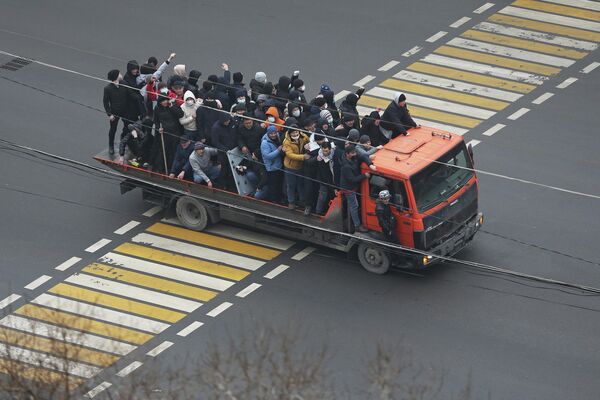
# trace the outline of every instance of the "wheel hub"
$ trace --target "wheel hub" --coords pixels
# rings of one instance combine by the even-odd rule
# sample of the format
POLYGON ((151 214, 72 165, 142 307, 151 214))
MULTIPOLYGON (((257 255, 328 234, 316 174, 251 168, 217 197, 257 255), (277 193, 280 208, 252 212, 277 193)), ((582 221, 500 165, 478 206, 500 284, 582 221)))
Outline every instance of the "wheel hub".
POLYGON ((369 264, 374 265, 379 265, 382 263, 383 259, 381 252, 376 249, 370 248, 365 252, 365 257, 369 264))

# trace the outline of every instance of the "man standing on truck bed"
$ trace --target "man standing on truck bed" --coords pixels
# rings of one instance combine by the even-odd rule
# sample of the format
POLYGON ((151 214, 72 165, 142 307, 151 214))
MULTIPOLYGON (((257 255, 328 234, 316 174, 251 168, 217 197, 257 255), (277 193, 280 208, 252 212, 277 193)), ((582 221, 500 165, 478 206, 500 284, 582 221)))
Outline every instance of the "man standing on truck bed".
POLYGON ((361 224, 359 212, 359 205, 356 191, 361 181, 370 177, 369 173, 360 174, 360 166, 357 160, 357 155, 355 147, 352 143, 346 147, 344 151, 344 158, 342 162, 340 184, 345 196, 352 221, 357 232, 366 232, 369 230, 361 224))

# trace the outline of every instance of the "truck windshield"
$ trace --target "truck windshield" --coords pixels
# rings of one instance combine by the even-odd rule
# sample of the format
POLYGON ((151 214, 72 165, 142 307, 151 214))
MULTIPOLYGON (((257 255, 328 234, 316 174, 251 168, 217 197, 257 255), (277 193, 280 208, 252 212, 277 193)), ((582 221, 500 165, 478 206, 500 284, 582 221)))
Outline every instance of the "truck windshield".
POLYGON ((415 198, 418 211, 422 212, 437 205, 451 196, 473 176, 473 171, 463 168, 473 168, 464 142, 462 142, 440 158, 435 162, 413 176, 410 180, 415 198))

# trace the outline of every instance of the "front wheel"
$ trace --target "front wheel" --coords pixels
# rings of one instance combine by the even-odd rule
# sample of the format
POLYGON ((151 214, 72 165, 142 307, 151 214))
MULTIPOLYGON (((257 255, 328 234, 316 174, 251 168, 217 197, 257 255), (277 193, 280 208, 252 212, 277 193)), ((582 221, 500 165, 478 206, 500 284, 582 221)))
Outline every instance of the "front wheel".
POLYGON ((384 274, 388 272, 391 264, 389 253, 379 246, 368 243, 360 243, 358 247, 358 257, 361 264, 367 271, 377 274, 384 274))
POLYGON ((183 196, 178 198, 176 205, 176 213, 181 224, 187 228, 199 231, 204 230, 207 226, 209 221, 208 214, 205 204, 198 199, 188 196, 183 196))

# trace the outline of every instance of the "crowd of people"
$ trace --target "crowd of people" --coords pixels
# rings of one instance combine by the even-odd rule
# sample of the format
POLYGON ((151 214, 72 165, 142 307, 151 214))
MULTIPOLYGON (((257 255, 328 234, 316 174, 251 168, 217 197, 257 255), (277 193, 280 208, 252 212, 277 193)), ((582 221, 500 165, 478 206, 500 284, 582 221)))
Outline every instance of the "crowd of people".
POLYGON ((281 76, 274 85, 264 72, 257 72, 247 85, 241 72, 231 73, 227 64, 221 64, 221 76, 213 74, 200 83, 201 72, 193 69, 188 72, 184 64, 173 65, 171 77, 165 76, 175 57, 174 52, 162 63, 152 56, 141 66, 135 59, 127 63, 125 74, 116 69, 109 71, 107 77, 110 82, 104 89, 103 104, 109 120, 109 154, 118 161, 169 175, 172 179, 181 179, 231 190, 235 188, 227 153, 237 148, 244 158, 234 172, 245 175, 257 189, 252 195, 260 199, 287 204, 291 210, 302 204, 306 216, 312 212, 323 214, 336 191, 342 190, 347 200, 350 214, 356 230, 365 232, 360 220, 356 191, 360 182, 369 177, 369 173, 361 173, 360 166, 364 161, 373 172, 377 168, 371 161, 375 153, 394 137, 408 134, 407 129, 418 126, 407 111, 405 94, 398 93, 381 116, 378 110, 360 118, 356 105, 365 88, 349 93, 337 107, 332 88, 326 82, 320 85, 318 95, 307 101, 305 94, 306 86, 297 70, 289 76, 281 76), (116 156, 114 146, 119 120, 123 123, 116 156))

